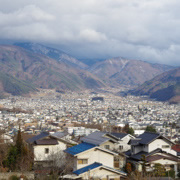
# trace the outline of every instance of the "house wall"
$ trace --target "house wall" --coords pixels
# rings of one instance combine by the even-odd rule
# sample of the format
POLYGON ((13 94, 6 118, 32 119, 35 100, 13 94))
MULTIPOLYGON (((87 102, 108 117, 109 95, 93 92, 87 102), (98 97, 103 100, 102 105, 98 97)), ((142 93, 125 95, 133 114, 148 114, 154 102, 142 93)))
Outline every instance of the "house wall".
POLYGON ((54 155, 58 153, 60 152, 58 151, 62 151, 66 149, 66 144, 60 141, 59 140, 57 145, 36 145, 33 147, 34 151, 34 160, 37 161, 43 161, 50 160, 52 155, 54 155), (45 148, 49 148, 49 152, 47 155, 45 152, 45 148))
POLYGON ((143 151, 148 152, 149 150, 149 145, 143 145, 142 149, 143 147, 143 151))
POLYGON ((74 166, 74 170, 76 170, 82 168, 95 162, 97 162, 101 163, 106 166, 112 167, 113 169, 114 165, 114 156, 111 154, 104 152, 103 152, 99 150, 91 149, 93 150, 87 151, 78 155, 77 158, 78 159, 88 159, 88 164, 78 164, 78 163, 77 161, 77 166, 74 166))
POLYGON ((143 151, 143 146, 132 146, 132 149, 131 149, 134 155, 135 154, 136 154, 140 152, 141 151, 143 151))
POLYGON ((119 152, 123 152, 128 151, 131 147, 132 146, 128 145, 129 140, 130 142, 131 137, 129 135, 125 136, 125 137, 120 140, 122 141, 118 141, 118 145, 117 143, 118 146, 115 147, 119 149, 119 146, 123 146, 123 149, 119 152))
POLYGON ((110 149, 111 150, 115 149, 115 143, 113 143, 109 141, 106 142, 100 145, 100 147, 105 148, 105 145, 109 145, 110 149))
POLYGON ((157 139, 155 140, 149 144, 148 148, 148 152, 150 152, 158 148, 159 148, 168 153, 170 153, 174 155, 178 155, 177 154, 174 150, 171 150, 171 144, 162 139, 157 139), (165 145, 169 145, 169 148, 162 148, 164 147, 161 147, 165 145))
POLYGON ((170 160, 166 159, 161 159, 159 160, 154 161, 150 164, 154 164, 159 163, 163 165, 177 164, 177 162, 175 161, 170 160))
POLYGON ((114 180, 118 180, 120 179, 120 175, 117 174, 107 170, 99 168, 96 168, 98 169, 92 170, 90 171, 82 174, 81 177, 84 179, 90 179, 90 177, 91 177, 95 179, 98 178, 96 179, 107 180, 113 178, 114 180))

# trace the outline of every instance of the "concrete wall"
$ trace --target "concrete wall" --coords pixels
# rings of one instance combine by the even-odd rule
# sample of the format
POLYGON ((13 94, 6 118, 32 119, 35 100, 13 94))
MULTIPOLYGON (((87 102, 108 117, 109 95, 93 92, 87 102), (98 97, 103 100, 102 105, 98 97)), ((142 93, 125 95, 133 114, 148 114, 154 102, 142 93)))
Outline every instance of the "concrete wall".
POLYGON ((34 172, 26 172, 22 173, 18 172, 11 172, 7 173, 0 173, 0 180, 7 180, 13 175, 17 175, 15 176, 20 177, 22 174, 28 178, 28 180, 34 180, 34 172))

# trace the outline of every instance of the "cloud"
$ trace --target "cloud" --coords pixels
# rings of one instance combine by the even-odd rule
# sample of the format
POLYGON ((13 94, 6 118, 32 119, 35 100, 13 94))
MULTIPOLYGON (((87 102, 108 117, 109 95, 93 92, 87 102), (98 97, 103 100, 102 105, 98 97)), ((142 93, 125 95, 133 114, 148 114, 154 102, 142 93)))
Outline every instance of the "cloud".
POLYGON ((15 41, 31 41, 44 42, 47 44, 54 44, 54 46, 63 48, 66 51, 79 58, 107 58, 116 56, 120 56, 135 59, 139 59, 154 62, 176 65, 180 65, 180 63, 178 55, 180 43, 180 11, 179 13, 180 3, 178 0, 150 0, 112 0, 65 0, 67 1, 59 0, 13 0, 15 1, 8 0, 4 1, 0 0, 1 5, 0 10, 0 39, 11 39, 15 41))
POLYGON ((84 30, 80 31, 78 39, 86 41, 88 44, 88 42, 91 43, 100 43, 105 40, 106 40, 106 36, 103 34, 92 29, 82 29, 84 30))

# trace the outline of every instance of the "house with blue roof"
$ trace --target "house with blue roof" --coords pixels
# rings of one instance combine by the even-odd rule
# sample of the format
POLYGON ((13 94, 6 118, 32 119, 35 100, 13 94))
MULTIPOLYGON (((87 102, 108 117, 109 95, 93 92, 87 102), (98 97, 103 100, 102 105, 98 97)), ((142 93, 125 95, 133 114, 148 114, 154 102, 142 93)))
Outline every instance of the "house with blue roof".
MULTIPOLYGON (((91 177, 101 179, 120 179, 120 177, 125 177, 126 173, 120 170, 120 168, 115 167, 115 160, 118 156, 119 158, 119 153, 112 150, 112 147, 114 147, 114 144, 118 142, 118 138, 114 136, 108 136, 107 133, 97 131, 81 139, 81 143, 75 146, 66 149, 65 152, 72 156, 74 161, 72 177, 69 179, 77 178, 81 177, 83 179, 87 179, 91 177)), ((67 176, 63 177, 68 179, 69 175, 67 176)))
POLYGON ((165 166, 165 167, 167 171, 173 169, 176 173, 177 175, 178 169, 178 164, 180 163, 180 159, 177 155, 177 152, 172 149, 172 146, 175 144, 172 142, 167 138, 158 133, 146 132, 145 132, 139 136, 135 139, 130 140, 129 144, 131 145, 131 149, 130 150, 126 152, 127 158, 128 156, 128 161, 132 162, 136 167, 137 170, 142 171, 142 157, 145 157, 147 166, 146 168, 148 171, 152 171, 155 164, 159 163, 165 166))

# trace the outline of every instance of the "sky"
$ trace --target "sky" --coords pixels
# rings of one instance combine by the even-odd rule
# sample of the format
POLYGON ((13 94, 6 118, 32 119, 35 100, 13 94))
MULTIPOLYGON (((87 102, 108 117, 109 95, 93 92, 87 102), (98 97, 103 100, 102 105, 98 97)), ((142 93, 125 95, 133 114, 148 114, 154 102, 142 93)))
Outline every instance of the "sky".
POLYGON ((0 0, 0 41, 27 42, 35 42, 52 46, 63 50, 80 59, 104 59, 114 57, 122 57, 132 59, 142 60, 154 63, 169 64, 169 65, 180 66, 180 10, 180 0, 92 0, 8 0, 0 0))

